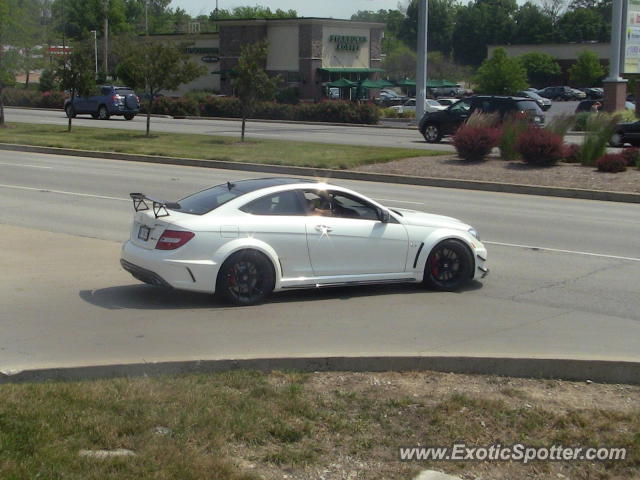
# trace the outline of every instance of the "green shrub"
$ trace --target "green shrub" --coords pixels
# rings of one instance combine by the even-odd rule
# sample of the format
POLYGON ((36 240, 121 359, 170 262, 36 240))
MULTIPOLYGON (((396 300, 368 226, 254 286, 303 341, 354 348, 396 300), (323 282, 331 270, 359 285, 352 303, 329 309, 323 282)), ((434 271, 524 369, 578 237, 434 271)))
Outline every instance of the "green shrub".
POLYGON ((595 166, 597 160, 603 156, 606 152, 607 145, 615 131, 616 123, 616 119, 606 114, 590 114, 586 122, 586 134, 581 148, 578 157, 583 166, 595 166))
POLYGON ((632 147, 630 148, 626 148, 622 150, 621 155, 626 159, 627 166, 631 167, 637 165, 640 160, 640 149, 636 147, 632 147))
POLYGON ((42 71, 38 87, 39 91, 43 92, 47 92, 55 90, 58 88, 57 84, 53 70, 46 69, 42 71))
POLYGON ((276 102, 284 104, 296 105, 300 103, 300 99, 299 90, 297 87, 290 87, 279 90, 276 94, 275 97, 276 102))
POLYGON ((586 128, 587 121, 591 114, 590 112, 581 112, 575 115, 575 117, 574 130, 582 132, 586 131, 587 126, 586 128))
POLYGON ((519 114, 507 116, 502 125, 502 132, 499 144, 501 159, 509 161, 516 160, 519 156, 516 146, 518 138, 522 133, 526 131, 529 125, 527 118, 519 114))
POLYGON ((381 109, 381 116, 384 118, 398 118, 398 111, 390 107, 388 108, 381 109))
POLYGON ((637 121, 637 117, 634 110, 623 109, 625 110, 616 111, 613 115, 618 123, 631 123, 637 121))
POLYGON ((547 130, 563 138, 566 136, 567 132, 573 128, 576 122, 576 115, 557 115, 549 124, 544 127, 546 131, 547 130))
POLYGON ((63 92, 57 91, 37 92, 39 91, 10 88, 5 88, 3 92, 3 101, 6 106, 41 108, 57 108, 62 109, 64 104, 65 96, 63 92))

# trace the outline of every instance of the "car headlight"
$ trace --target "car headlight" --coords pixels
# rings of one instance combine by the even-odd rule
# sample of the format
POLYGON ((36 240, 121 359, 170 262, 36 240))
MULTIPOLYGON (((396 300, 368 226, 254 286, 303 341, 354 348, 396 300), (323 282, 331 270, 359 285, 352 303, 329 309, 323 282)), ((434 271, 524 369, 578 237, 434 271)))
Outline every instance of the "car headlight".
POLYGON ((479 234, 476 229, 472 228, 469 228, 468 231, 468 233, 474 237, 479 241, 481 241, 479 234))

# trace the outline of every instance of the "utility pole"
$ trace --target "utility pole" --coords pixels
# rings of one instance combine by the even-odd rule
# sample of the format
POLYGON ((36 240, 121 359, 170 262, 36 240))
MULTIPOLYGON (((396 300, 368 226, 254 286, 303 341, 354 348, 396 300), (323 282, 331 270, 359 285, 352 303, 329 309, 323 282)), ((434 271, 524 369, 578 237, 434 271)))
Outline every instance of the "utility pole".
POLYGON ((95 67, 95 75, 97 81, 98 75, 98 59, 97 38, 97 31, 92 29, 91 33, 93 33, 94 37, 94 47, 95 67))
POLYGON ((419 6, 418 31, 417 71, 416 80, 416 122, 419 123, 425 111, 427 74, 427 46, 428 24, 428 0, 418 0, 419 6))
POLYGON ((104 57, 103 62, 105 78, 108 74, 108 16, 109 0, 103 0, 104 16, 104 51, 103 53, 104 57))
POLYGON ((146 0, 145 3, 145 29, 147 37, 149 35, 148 18, 148 12, 149 0, 146 0))

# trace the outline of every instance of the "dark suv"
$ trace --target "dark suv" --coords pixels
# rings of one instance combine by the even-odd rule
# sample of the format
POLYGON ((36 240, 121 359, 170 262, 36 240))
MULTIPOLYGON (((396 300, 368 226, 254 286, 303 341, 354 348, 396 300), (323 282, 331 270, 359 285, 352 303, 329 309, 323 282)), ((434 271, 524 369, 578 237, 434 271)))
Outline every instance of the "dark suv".
POLYGON ((140 109, 139 99, 133 90, 128 87, 112 86, 101 86, 95 94, 85 97, 75 97, 72 103, 70 98, 65 102, 64 109, 68 117, 74 117, 78 114, 90 114, 97 119, 107 120, 110 116, 119 115, 123 116, 127 120, 133 119, 140 109))
POLYGON ((490 114, 497 114, 501 120, 507 115, 520 113, 527 116, 534 125, 543 126, 545 119, 544 115, 537 102, 529 98, 505 96, 473 96, 461 100, 444 110, 425 114, 419 124, 419 129, 427 142, 432 143, 437 143, 445 136, 453 134, 474 112, 478 112, 490 114))

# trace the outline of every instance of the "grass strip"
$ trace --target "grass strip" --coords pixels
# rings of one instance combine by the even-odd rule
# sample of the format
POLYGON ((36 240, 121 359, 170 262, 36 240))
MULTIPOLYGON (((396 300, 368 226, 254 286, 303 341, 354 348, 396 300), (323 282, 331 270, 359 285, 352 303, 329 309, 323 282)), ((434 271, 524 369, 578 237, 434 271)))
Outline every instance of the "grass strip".
POLYGON ((419 470, 430 468, 485 478, 640 478, 640 387, 433 373, 303 373, 234 371, 225 373, 90 381, 0 385, 0 478, 95 479, 133 479, 162 478, 236 480, 288 478, 360 478, 387 480, 412 478, 419 470), (528 465, 492 462, 399 462, 399 446, 450 446, 460 441, 472 446, 523 444, 534 446, 625 446, 629 452, 625 461, 597 462, 537 462, 528 465), (111 450, 130 449, 136 456, 97 459, 79 455, 80 450, 111 450))
POLYGON ((72 132, 67 132, 65 126, 13 123, 0 130, 0 142, 29 145, 125 153, 169 156, 186 158, 220 160, 238 162, 336 169, 349 169, 362 165, 387 162, 405 158, 441 155, 447 153, 434 151, 388 147, 375 147, 269 140, 258 140, 250 139, 242 144, 234 137, 193 134, 165 133, 155 133, 149 138, 136 131, 74 126, 72 132))

